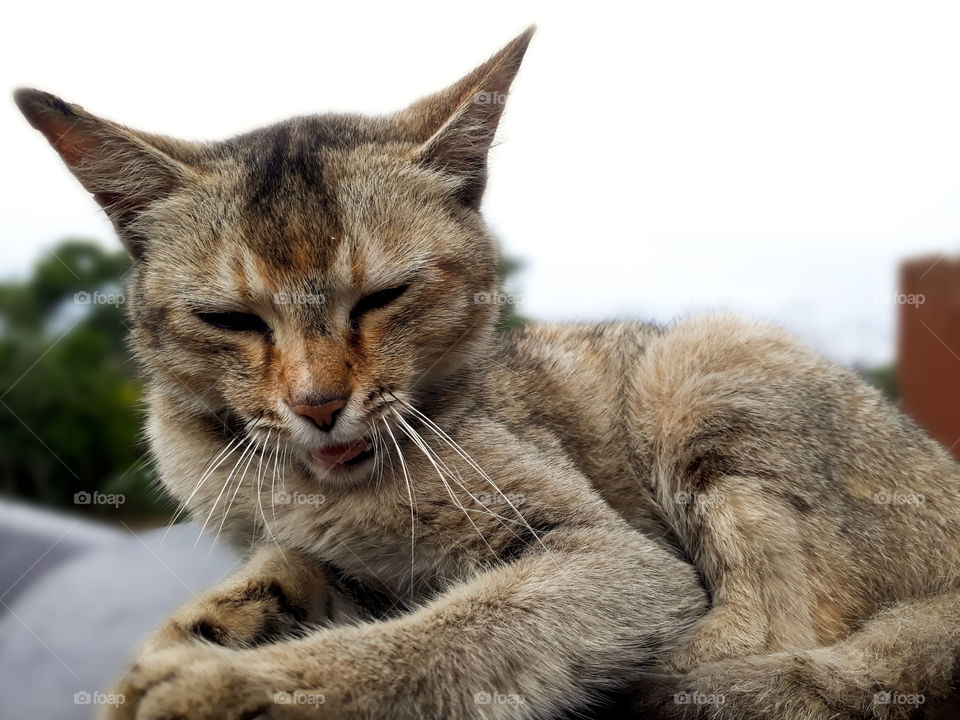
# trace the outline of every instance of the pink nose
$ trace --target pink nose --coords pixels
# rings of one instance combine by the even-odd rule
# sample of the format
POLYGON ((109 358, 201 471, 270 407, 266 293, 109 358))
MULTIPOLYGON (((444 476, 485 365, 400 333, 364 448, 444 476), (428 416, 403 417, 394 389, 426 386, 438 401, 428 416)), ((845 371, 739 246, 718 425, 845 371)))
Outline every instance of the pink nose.
POLYGON ((332 430, 341 411, 347 404, 347 398, 338 398, 326 402, 320 405, 296 405, 292 407, 293 411, 299 415, 311 419, 318 428, 325 431, 332 430))

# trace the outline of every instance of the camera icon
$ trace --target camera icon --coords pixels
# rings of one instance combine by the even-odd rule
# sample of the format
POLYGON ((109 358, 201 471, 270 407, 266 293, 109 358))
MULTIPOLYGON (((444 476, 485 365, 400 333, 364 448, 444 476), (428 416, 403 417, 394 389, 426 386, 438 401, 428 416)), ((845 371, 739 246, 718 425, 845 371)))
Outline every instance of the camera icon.
POLYGON ((482 705, 486 705, 491 703, 492 699, 490 694, 486 692, 479 692, 474 694, 474 700, 475 704, 482 705))
POLYGON ((680 692, 674 694, 674 703, 680 705, 686 705, 691 703, 691 697, 690 693, 686 692, 680 692))
POLYGON ((283 291, 274 293, 274 299, 275 303, 280 304, 288 304, 291 302, 290 293, 283 291))
POLYGON ((484 105, 493 103, 493 96, 491 93, 483 91, 475 94, 474 97, 474 102, 478 104, 482 104, 484 105))
POLYGON ((674 494, 674 500, 676 504, 685 505, 689 505, 693 503, 694 499, 693 493, 680 491, 674 494))
POLYGON ((291 704, 293 700, 293 696, 289 692, 282 691, 274 693, 273 698, 273 702, 276 704, 291 704))
POLYGON ((87 505, 91 504, 92 500, 92 494, 86 491, 80 491, 75 493, 73 498, 74 504, 81 505, 87 505))
POLYGON ((892 499, 891 493, 886 491, 882 491, 874 494, 874 504, 882 504, 886 505, 891 503, 892 499))
POLYGON ((474 293, 474 304, 486 304, 491 302, 491 297, 490 293, 484 292, 474 293))
POLYGON ((80 291, 74 294, 74 304, 88 305, 92 303, 92 297, 90 293, 85 291, 80 291))
POLYGON ((891 704, 891 692, 885 691, 875 693, 873 700, 874 704, 878 705, 882 705, 891 704))
POLYGON ((80 691, 73 694, 73 701, 75 705, 88 705, 92 703, 92 696, 90 692, 84 691, 80 691))
POLYGON ((280 504, 288 504, 292 503, 294 499, 292 494, 290 492, 283 491, 276 493, 276 502, 280 504))

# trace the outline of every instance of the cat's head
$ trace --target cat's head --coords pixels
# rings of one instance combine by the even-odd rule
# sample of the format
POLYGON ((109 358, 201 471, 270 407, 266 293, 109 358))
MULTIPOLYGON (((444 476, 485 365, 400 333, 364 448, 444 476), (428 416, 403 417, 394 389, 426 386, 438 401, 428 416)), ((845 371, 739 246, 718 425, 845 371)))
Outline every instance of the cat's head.
POLYGON ((139 132, 93 116, 80 107, 35 90, 18 90, 16 100, 29 122, 45 135, 77 178, 104 208, 133 259, 128 292, 133 347, 146 372, 151 390, 196 413, 226 418, 234 427, 283 435, 319 475, 357 477, 366 457, 371 424, 388 400, 413 402, 485 350, 496 321, 497 306, 485 301, 498 285, 496 247, 478 211, 486 179, 487 154, 509 90, 531 36, 532 28, 452 86, 389 116, 326 115, 297 118, 222 142, 194 143, 139 132))

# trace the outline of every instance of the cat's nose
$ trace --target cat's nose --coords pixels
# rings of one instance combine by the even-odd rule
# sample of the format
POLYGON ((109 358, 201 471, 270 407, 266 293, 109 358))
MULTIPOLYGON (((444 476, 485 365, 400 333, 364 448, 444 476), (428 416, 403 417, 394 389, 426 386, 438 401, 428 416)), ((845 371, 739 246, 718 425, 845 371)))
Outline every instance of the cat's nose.
POLYGON ((293 411, 299 415, 310 419, 320 429, 324 431, 328 431, 332 430, 342 410, 347 404, 347 398, 334 398, 336 399, 327 400, 318 404, 301 404, 292 406, 293 411))

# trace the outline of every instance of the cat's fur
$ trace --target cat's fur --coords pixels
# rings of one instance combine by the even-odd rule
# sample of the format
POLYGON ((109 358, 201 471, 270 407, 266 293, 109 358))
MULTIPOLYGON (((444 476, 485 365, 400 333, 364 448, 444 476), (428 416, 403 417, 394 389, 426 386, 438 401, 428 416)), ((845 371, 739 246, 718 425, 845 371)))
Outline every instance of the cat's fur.
POLYGON ((165 486, 194 516, 254 553, 245 570, 185 608, 150 640, 120 686, 127 699, 114 714, 139 718, 545 718, 619 690, 654 714, 731 718, 901 717, 915 709, 897 697, 921 692, 928 708, 956 682, 960 644, 960 473, 950 456, 853 373, 822 360, 773 327, 719 316, 686 319, 666 328, 631 324, 541 326, 498 335, 496 250, 478 210, 486 178, 486 156, 508 92, 530 38, 530 30, 453 86, 389 117, 306 116, 220 143, 188 143, 128 130, 39 91, 19 91, 18 105, 106 209, 134 259, 129 288, 132 345, 148 379, 151 446, 165 486), (305 459, 308 447, 342 444, 374 433, 374 461, 326 475, 305 459), (323 432, 290 408, 334 396, 350 396, 331 433, 323 432), (214 328, 197 313, 254 312, 267 325, 245 330, 214 328), (364 314, 351 309, 368 294, 407 284, 406 292, 364 314))

